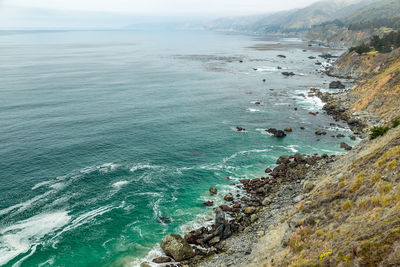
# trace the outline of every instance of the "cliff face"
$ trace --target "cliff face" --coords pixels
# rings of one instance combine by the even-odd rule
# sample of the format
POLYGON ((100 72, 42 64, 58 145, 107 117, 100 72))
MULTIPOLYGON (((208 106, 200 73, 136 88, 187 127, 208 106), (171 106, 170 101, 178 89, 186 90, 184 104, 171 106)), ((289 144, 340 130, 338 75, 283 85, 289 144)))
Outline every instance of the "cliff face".
POLYGON ((383 54, 375 54, 359 55, 354 52, 350 53, 348 52, 340 57, 335 65, 329 72, 330 75, 337 76, 351 77, 359 79, 349 95, 352 99, 352 104, 349 108, 350 112, 368 112, 376 115, 384 121, 388 122, 400 117, 400 49, 397 49, 391 53, 383 54))
MULTIPOLYGON (((299 203, 281 219, 279 223, 269 229, 260 240, 252 254, 254 261, 248 266, 400 266, 400 127, 396 127, 384 135, 374 140, 364 140, 354 150, 319 169, 318 173, 310 173, 306 178, 306 183, 315 185, 314 189, 299 203)), ((340 57, 331 72, 337 75, 358 77, 358 81, 354 89, 346 94, 353 101, 349 108, 351 112, 370 112, 386 121, 390 121, 400 116, 400 49, 388 54, 379 54, 359 55, 355 53, 346 53, 340 57)))
POLYGON ((319 179, 308 177, 309 181, 316 184, 315 188, 304 200, 299 203, 277 224, 269 230, 259 242, 257 249, 253 252, 254 260, 249 266, 400 266, 400 175, 400 127, 392 130, 384 136, 372 141, 365 141, 353 151, 321 169, 319 179))

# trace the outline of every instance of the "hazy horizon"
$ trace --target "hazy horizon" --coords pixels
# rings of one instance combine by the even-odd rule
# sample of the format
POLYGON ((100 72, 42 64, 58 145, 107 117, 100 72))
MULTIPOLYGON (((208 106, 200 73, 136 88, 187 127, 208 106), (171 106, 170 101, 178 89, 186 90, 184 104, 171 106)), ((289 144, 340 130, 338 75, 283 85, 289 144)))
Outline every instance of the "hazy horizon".
POLYGON ((278 2, 271 0, 250 0, 245 3, 243 1, 235 0, 231 1, 225 0, 213 1, 185 0, 172 0, 168 1, 156 0, 150 0, 145 2, 141 2, 124 0, 113 0, 115 1, 103 0, 98 1, 90 0, 83 1, 75 0, 70 1, 50 0, 0 0, 0 28, 4 29, 21 28, 113 28, 125 27, 137 23, 154 23, 166 21, 169 23, 173 23, 177 21, 201 21, 201 20, 221 17, 263 14, 304 7, 319 0, 301 0, 295 1, 283 0, 278 2))

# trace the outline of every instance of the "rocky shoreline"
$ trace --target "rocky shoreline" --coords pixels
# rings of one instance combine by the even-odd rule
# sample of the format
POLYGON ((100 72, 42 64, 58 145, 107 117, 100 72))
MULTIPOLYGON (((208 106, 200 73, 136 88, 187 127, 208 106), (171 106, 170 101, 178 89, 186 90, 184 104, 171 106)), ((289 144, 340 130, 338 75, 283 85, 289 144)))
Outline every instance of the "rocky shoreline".
MULTIPOLYGON (((214 208, 215 214, 214 224, 210 227, 204 227, 194 230, 182 237, 175 235, 168 235, 160 245, 169 257, 162 257, 156 258, 152 261, 169 267, 188 266, 226 266, 245 265, 258 239, 263 236, 270 226, 276 224, 285 213, 304 198, 314 187, 313 177, 317 177, 323 166, 333 161, 335 156, 321 155, 323 156, 295 154, 281 156, 277 161, 277 166, 273 170, 267 169, 269 176, 253 179, 242 180, 234 186, 237 188, 236 192, 225 195, 224 198, 227 204, 214 208), (192 246, 194 253, 188 253, 188 247, 192 246), (171 263, 174 259, 177 263, 171 263)), ((215 194, 214 189, 210 187, 210 194, 215 194)), ((147 263, 143 263, 141 267, 148 267, 147 263)))
MULTIPOLYGON (((295 205, 306 198, 317 182, 320 175, 326 171, 328 165, 335 161, 336 156, 320 155, 307 155, 297 154, 293 155, 285 155, 278 158, 276 167, 272 170, 268 168, 264 177, 242 180, 232 185, 235 190, 224 196, 225 204, 214 208, 215 216, 214 224, 209 227, 203 227, 186 234, 183 238, 177 235, 167 235, 160 246, 168 257, 153 258, 153 263, 162 264, 169 267, 188 266, 249 266, 252 261, 252 252, 257 249, 257 242, 269 232, 268 239, 279 239, 280 246, 286 247, 289 239, 288 233, 295 229, 296 225, 285 224, 286 229, 276 233, 276 236, 270 236, 272 227, 280 222, 295 205)), ((319 98, 325 103, 323 110, 337 121, 345 121, 353 132, 362 138, 366 136, 367 130, 371 125, 375 125, 380 120, 369 113, 352 113, 350 107, 355 101, 351 94, 351 90, 343 90, 336 93, 323 92, 312 87, 309 93, 319 98)), ((219 194, 215 188, 210 188, 210 194, 219 194)), ((347 144, 342 143, 342 147, 346 150, 352 150, 347 144)), ((214 202, 206 201, 204 206, 213 206, 214 202)), ((141 267, 149 267, 149 263, 143 263, 141 267)), ((340 81, 337 85, 342 89, 340 81)))

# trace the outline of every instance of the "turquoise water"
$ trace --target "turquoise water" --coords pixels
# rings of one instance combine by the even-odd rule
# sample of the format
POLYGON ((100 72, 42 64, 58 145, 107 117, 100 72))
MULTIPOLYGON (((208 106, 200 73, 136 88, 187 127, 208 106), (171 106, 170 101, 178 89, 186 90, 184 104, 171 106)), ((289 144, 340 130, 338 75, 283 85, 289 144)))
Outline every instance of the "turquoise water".
POLYGON ((265 168, 273 165, 279 155, 294 153, 340 153, 339 141, 329 135, 349 131, 329 128, 330 118, 324 115, 312 116, 307 113, 321 109, 321 103, 313 97, 305 99, 296 95, 309 91, 309 87, 327 88, 327 78, 322 78, 315 71, 316 66, 306 57, 319 55, 318 51, 303 52, 301 48, 284 44, 303 44, 297 40, 262 40, 255 37, 201 32, 79 31, 48 32, 1 32, 0 40, 0 266, 136 266, 144 257, 158 254, 157 244, 166 233, 186 231, 211 219, 212 210, 202 206, 202 201, 210 199, 207 189, 213 185, 224 192, 229 191, 232 180, 262 176, 265 168), (281 129, 290 125, 295 131, 279 141, 262 130, 272 127, 281 129), (251 45, 281 42, 282 47, 264 51, 253 50, 251 45), (285 79, 276 66, 305 75, 285 79), (313 133, 318 129, 326 129, 328 136, 318 137, 313 133), (158 216, 170 217, 171 223, 158 223, 158 216), (241 133, 234 131, 236 126, 244 127, 248 131, 241 133), (277 54, 286 54, 286 59, 277 58, 277 54), (298 129, 301 125, 307 128, 303 131, 298 129))

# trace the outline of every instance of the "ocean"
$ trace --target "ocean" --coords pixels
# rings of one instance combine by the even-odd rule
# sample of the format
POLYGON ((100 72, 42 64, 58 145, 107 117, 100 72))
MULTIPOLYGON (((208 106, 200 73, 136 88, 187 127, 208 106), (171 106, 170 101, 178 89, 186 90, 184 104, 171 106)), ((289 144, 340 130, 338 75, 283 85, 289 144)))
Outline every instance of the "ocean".
POLYGON ((329 126, 335 121, 321 111, 321 100, 306 94, 312 86, 326 91, 331 78, 318 74, 315 61, 308 58, 331 50, 311 47, 297 39, 278 39, 200 31, 127 31, 0 31, 0 265, 11 266, 135 266, 160 254, 159 243, 167 233, 183 233, 210 222, 213 216, 212 208, 201 204, 208 199, 223 204, 223 194, 233 190, 232 183, 240 179, 265 176, 264 169, 273 166, 279 155, 298 153, 341 154, 340 142, 355 143, 348 138, 340 139, 330 137, 340 133, 348 136, 352 133, 345 127, 329 126), (269 128, 284 129, 289 126, 294 130, 281 140, 263 131, 269 128), (208 189, 213 185, 221 192, 216 196, 210 196, 208 189), (294 72, 299 75, 288 77, 282 76, 281 71, 294 72), (326 130, 327 136, 315 136, 315 130, 326 130), (161 216, 169 218, 170 222, 158 222, 161 216), (236 131, 237 126, 245 128, 243 132, 236 131), (308 113, 320 111, 316 117, 308 113))

